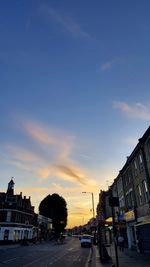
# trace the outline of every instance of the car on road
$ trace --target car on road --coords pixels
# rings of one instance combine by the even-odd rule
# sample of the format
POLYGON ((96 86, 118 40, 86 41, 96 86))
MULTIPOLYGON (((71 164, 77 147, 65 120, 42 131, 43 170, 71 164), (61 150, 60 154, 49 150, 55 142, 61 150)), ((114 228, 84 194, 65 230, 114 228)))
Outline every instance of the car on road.
POLYGON ((91 235, 83 235, 80 237, 80 241, 81 247, 92 247, 92 239, 91 235))

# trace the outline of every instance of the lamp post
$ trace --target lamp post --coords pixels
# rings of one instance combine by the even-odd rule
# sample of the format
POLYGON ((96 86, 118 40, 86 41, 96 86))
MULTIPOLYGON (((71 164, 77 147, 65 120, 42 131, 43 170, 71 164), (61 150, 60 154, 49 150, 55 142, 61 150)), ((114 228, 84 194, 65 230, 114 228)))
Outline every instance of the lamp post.
POLYGON ((94 205, 94 196, 93 192, 81 192, 83 193, 87 193, 91 194, 92 198, 92 206, 93 218, 95 218, 94 205))

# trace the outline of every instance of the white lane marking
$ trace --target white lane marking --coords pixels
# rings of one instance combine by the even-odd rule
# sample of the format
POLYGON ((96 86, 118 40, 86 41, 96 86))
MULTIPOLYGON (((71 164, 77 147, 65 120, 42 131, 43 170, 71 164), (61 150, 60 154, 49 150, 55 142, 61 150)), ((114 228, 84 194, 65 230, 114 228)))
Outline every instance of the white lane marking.
POLYGON ((90 250, 87 261, 86 262, 85 267, 88 267, 89 265, 90 260, 91 262, 92 252, 93 254, 93 249, 90 249, 90 250))
POLYGON ((68 248, 70 249, 66 249, 69 251, 73 250, 73 248, 68 248))
POLYGON ((18 258, 19 257, 17 257, 4 261, 3 262, 3 263, 7 263, 12 261, 18 258))

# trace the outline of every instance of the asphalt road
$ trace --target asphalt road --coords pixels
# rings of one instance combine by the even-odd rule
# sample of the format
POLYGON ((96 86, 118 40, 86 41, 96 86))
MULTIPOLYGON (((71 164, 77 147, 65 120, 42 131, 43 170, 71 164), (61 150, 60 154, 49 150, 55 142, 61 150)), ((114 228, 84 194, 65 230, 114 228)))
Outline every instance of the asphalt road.
POLYGON ((86 267, 90 266, 90 261, 92 257, 92 248, 80 248, 80 241, 76 238, 68 238, 63 245, 59 245, 52 242, 44 242, 40 244, 36 244, 27 246, 20 246, 4 247, 6 248, 0 246, 0 266, 9 267, 50 267, 48 266, 55 267, 86 267))

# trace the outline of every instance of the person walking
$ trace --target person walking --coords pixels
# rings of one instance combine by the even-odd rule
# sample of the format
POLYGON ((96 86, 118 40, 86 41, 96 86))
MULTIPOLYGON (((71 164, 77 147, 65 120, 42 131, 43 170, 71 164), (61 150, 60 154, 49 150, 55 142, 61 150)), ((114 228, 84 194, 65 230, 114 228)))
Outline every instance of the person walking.
POLYGON ((124 237, 120 234, 118 237, 118 243, 120 251, 124 251, 124 237))

